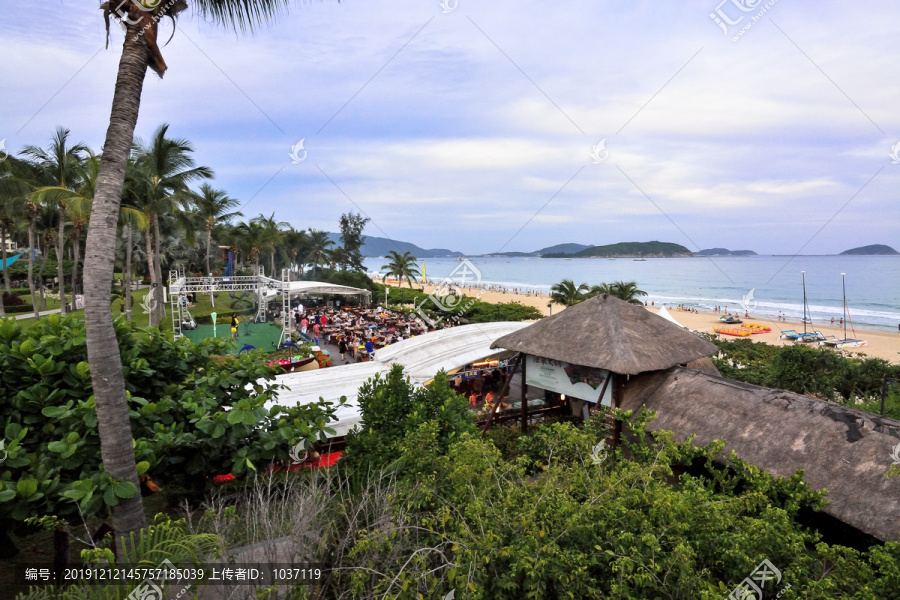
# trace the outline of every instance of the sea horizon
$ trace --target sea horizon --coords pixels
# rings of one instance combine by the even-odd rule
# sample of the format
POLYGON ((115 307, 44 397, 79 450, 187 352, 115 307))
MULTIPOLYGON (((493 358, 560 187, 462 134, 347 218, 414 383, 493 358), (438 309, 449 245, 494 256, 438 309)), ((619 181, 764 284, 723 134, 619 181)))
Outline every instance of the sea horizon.
MULTIPOLYGON (((637 282, 639 288, 647 292, 646 302, 671 307, 680 305, 707 311, 719 306, 724 310, 745 312, 741 303, 747 296, 751 317, 777 320, 779 313, 792 321, 799 321, 803 314, 803 281, 801 271, 806 271, 807 302, 813 326, 829 324, 833 316, 837 325, 843 315, 841 273, 846 273, 847 299, 851 323, 864 329, 897 331, 900 323, 900 257, 893 255, 871 256, 831 255, 756 255, 752 256, 702 256, 637 260, 633 258, 574 260, 562 258, 470 256, 464 258, 477 272, 468 280, 513 291, 549 293, 551 286, 565 278, 590 285, 620 280, 637 282), (685 262, 686 258, 704 259, 685 262)), ((458 258, 430 258, 417 261, 426 266, 426 274, 430 282, 437 282, 452 275, 463 263, 458 258)), ((384 258, 366 258, 365 265, 369 271, 380 273, 384 258)))

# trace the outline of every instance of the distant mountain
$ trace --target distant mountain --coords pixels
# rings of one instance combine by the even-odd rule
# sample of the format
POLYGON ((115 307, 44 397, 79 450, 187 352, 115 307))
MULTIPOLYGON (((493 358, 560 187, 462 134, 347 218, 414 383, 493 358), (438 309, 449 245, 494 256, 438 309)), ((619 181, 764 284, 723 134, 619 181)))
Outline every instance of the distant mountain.
MULTIPOLYGON (((454 257, 465 256, 461 253, 447 249, 424 249, 416 245, 411 243, 393 240, 386 238, 367 235, 363 237, 363 245, 361 249, 363 256, 368 257, 380 257, 388 255, 390 251, 395 251, 400 253, 409 252, 417 258, 454 257)), ((329 238, 334 242, 336 246, 340 245, 340 233, 329 233, 329 238)))
POLYGON ((758 254, 751 250, 730 250, 723 248, 714 248, 710 249, 705 249, 694 253, 695 255, 702 256, 754 256, 758 254))
POLYGON ((692 257, 693 253, 685 247, 677 244, 657 241, 649 242, 626 242, 585 248, 573 254, 559 253, 542 254, 543 258, 562 257, 600 257, 619 258, 634 257, 638 258, 655 257, 692 257))
POLYGON ((563 243, 537 250, 534 254, 545 255, 543 254, 558 253, 574 254, 583 250, 593 247, 593 245, 587 245, 575 243, 563 243))
POLYGON ((881 244, 875 244, 856 248, 850 249, 840 253, 840 255, 896 255, 900 254, 898 251, 889 246, 881 244))

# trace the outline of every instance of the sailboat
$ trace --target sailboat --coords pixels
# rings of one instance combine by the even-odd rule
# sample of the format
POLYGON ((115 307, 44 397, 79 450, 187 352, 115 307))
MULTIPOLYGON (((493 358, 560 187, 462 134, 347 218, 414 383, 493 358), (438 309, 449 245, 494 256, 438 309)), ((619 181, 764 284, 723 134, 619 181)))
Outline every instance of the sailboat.
MULTIPOLYGON (((842 278, 843 296, 843 307, 844 311, 843 315, 844 331, 844 335, 842 339, 831 339, 820 342, 820 345, 826 345, 833 348, 849 348, 862 347, 867 345, 867 341, 847 337, 847 324, 850 319, 849 310, 846 298, 846 292, 845 273, 841 273, 842 278)), ((851 331, 855 334, 851 321, 851 331)))
POLYGON ((812 325, 811 317, 808 305, 805 282, 805 271, 801 271, 803 284, 803 314, 802 321, 804 325, 804 329, 802 333, 792 330, 783 330, 780 338, 792 340, 795 342, 809 343, 820 342, 826 339, 824 335, 818 331, 807 331, 807 324, 812 325))

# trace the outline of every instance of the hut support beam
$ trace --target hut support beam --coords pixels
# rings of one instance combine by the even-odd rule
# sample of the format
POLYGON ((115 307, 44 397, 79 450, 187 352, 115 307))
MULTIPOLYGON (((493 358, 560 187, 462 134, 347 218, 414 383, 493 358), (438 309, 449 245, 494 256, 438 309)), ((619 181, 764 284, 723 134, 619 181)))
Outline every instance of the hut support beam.
POLYGON ((521 362, 521 433, 526 435, 528 424, 528 414, 527 395, 526 372, 527 362, 523 355, 521 362))
POLYGON ((520 352, 514 359, 516 362, 511 373, 507 373, 504 385, 501 391, 493 404, 482 433, 482 439, 485 437, 486 433, 490 430, 494 416, 502 402, 502 399, 506 394, 509 388, 510 381, 515 374, 519 364, 523 362, 523 356, 520 352))

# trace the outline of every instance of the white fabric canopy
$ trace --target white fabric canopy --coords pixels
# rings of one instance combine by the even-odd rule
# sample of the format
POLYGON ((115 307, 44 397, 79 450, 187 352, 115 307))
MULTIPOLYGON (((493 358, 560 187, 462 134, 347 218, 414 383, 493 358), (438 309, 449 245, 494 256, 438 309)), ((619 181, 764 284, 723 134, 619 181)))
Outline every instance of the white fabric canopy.
POLYGON ((681 327, 685 327, 675 319, 668 311, 664 305, 659 310, 657 314, 659 316, 681 327))
POLYGON ((315 294, 362 295, 368 296, 371 294, 368 290, 347 286, 322 282, 308 281, 297 281, 288 283, 288 291, 292 294, 300 293, 315 294))
POLYGON ((405 372, 415 384, 421 385, 432 379, 439 370, 450 371, 482 358, 503 352, 489 347, 498 338, 527 326, 525 322, 495 322, 454 327, 421 335, 396 343, 376 352, 373 361, 281 375, 276 378, 278 383, 286 385, 289 389, 280 391, 277 399, 267 403, 266 407, 279 406, 290 406, 315 402, 321 398, 335 403, 345 395, 349 403, 337 411, 338 422, 329 424, 341 437, 360 422, 359 407, 357 400, 358 388, 377 373, 386 374, 394 363, 402 365, 405 372))

